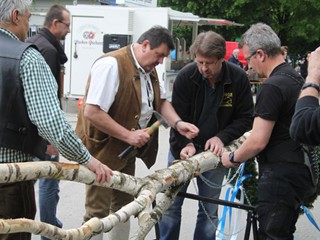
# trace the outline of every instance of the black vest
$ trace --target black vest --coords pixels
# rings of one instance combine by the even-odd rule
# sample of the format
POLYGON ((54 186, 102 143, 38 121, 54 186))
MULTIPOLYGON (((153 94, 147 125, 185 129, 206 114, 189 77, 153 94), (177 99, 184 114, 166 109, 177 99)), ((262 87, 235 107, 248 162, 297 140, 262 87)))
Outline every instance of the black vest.
POLYGON ((36 126, 32 124, 29 118, 24 97, 24 91, 21 79, 19 75, 20 62, 23 52, 32 45, 14 39, 0 32, 0 113, 0 147, 19 150, 38 157, 43 160, 46 148, 46 142, 38 135, 38 131, 36 126))

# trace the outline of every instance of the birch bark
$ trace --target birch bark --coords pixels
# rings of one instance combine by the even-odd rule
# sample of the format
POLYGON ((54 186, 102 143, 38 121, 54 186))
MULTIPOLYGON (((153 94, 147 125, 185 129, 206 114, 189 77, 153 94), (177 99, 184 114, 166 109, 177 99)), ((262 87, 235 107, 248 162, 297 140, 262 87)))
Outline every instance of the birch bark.
MULTIPOLYGON (((140 178, 128 175, 115 171, 109 183, 105 183, 101 186, 119 190, 135 196, 135 200, 123 207, 117 212, 102 219, 94 218, 91 219, 78 228, 72 229, 61 229, 51 225, 33 220, 23 218, 17 219, 0 219, 0 234, 20 232, 29 232, 36 235, 41 235, 51 239, 64 239, 68 240, 75 239, 84 240, 89 239, 94 235, 103 232, 109 232, 117 223, 126 221, 132 216, 138 216, 139 229, 130 239, 138 240, 144 239, 149 232, 160 219, 163 213, 170 207, 183 184, 199 174, 204 172, 221 166, 219 157, 215 156, 212 152, 208 151, 196 155, 186 160, 180 160, 175 164, 165 169, 158 170, 154 173, 143 178, 140 178), (152 209, 152 202, 157 198, 157 205, 152 209)), ((42 178, 51 178, 72 181, 92 185, 99 185, 95 180, 95 174, 85 167, 77 164, 73 164, 57 162, 45 162, 14 163, 0 164, 0 183, 6 183, 17 182, 42 178)), ((248 132, 225 148, 226 150, 231 151, 235 150, 243 143, 250 133, 248 132)))

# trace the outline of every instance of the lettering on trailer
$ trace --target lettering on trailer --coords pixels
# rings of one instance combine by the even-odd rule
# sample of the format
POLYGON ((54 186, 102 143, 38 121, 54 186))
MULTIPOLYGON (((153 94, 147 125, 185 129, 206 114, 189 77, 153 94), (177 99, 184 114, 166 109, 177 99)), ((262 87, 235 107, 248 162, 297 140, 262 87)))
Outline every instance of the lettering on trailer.
POLYGON ((100 30, 95 27, 96 26, 90 25, 86 25, 88 26, 82 26, 78 29, 77 33, 78 39, 74 40, 75 44, 80 45, 88 46, 97 45, 103 45, 103 43, 102 39, 98 39, 100 34, 100 30))

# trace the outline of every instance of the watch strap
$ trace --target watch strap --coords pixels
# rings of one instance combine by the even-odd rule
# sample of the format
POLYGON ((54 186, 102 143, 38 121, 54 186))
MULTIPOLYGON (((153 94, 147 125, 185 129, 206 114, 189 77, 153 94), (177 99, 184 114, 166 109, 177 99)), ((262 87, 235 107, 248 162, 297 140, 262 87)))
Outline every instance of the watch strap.
POLYGON ((234 158, 234 151, 232 151, 229 155, 229 161, 234 164, 235 163, 234 158))
POLYGON ((307 82, 303 84, 302 89, 302 90, 310 87, 314 88, 319 92, 320 92, 320 88, 319 85, 316 84, 311 82, 307 82))

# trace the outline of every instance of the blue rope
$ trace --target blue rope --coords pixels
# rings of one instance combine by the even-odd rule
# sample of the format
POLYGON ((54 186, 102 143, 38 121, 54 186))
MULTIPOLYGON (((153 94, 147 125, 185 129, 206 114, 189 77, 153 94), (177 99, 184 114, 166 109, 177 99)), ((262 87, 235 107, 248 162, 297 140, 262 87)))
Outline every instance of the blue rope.
MULTIPOLYGON (((240 167, 241 167, 239 177, 236 183, 233 187, 229 187, 226 192, 225 199, 227 201, 229 201, 229 197, 231 189, 233 189, 230 201, 234 202, 242 184, 246 179, 252 176, 253 175, 249 174, 243 176, 244 169, 245 167, 245 163, 242 163, 240 167)), ((219 220, 218 225, 220 225, 221 226, 219 232, 219 236, 222 240, 224 235, 226 220, 226 216, 229 210, 229 229, 231 225, 232 213, 232 208, 228 206, 224 206, 223 208, 223 212, 221 217, 219 220)))
POLYGON ((308 208, 307 208, 303 205, 301 205, 300 208, 303 209, 304 212, 309 220, 320 233, 320 229, 313 216, 309 210, 308 208))

